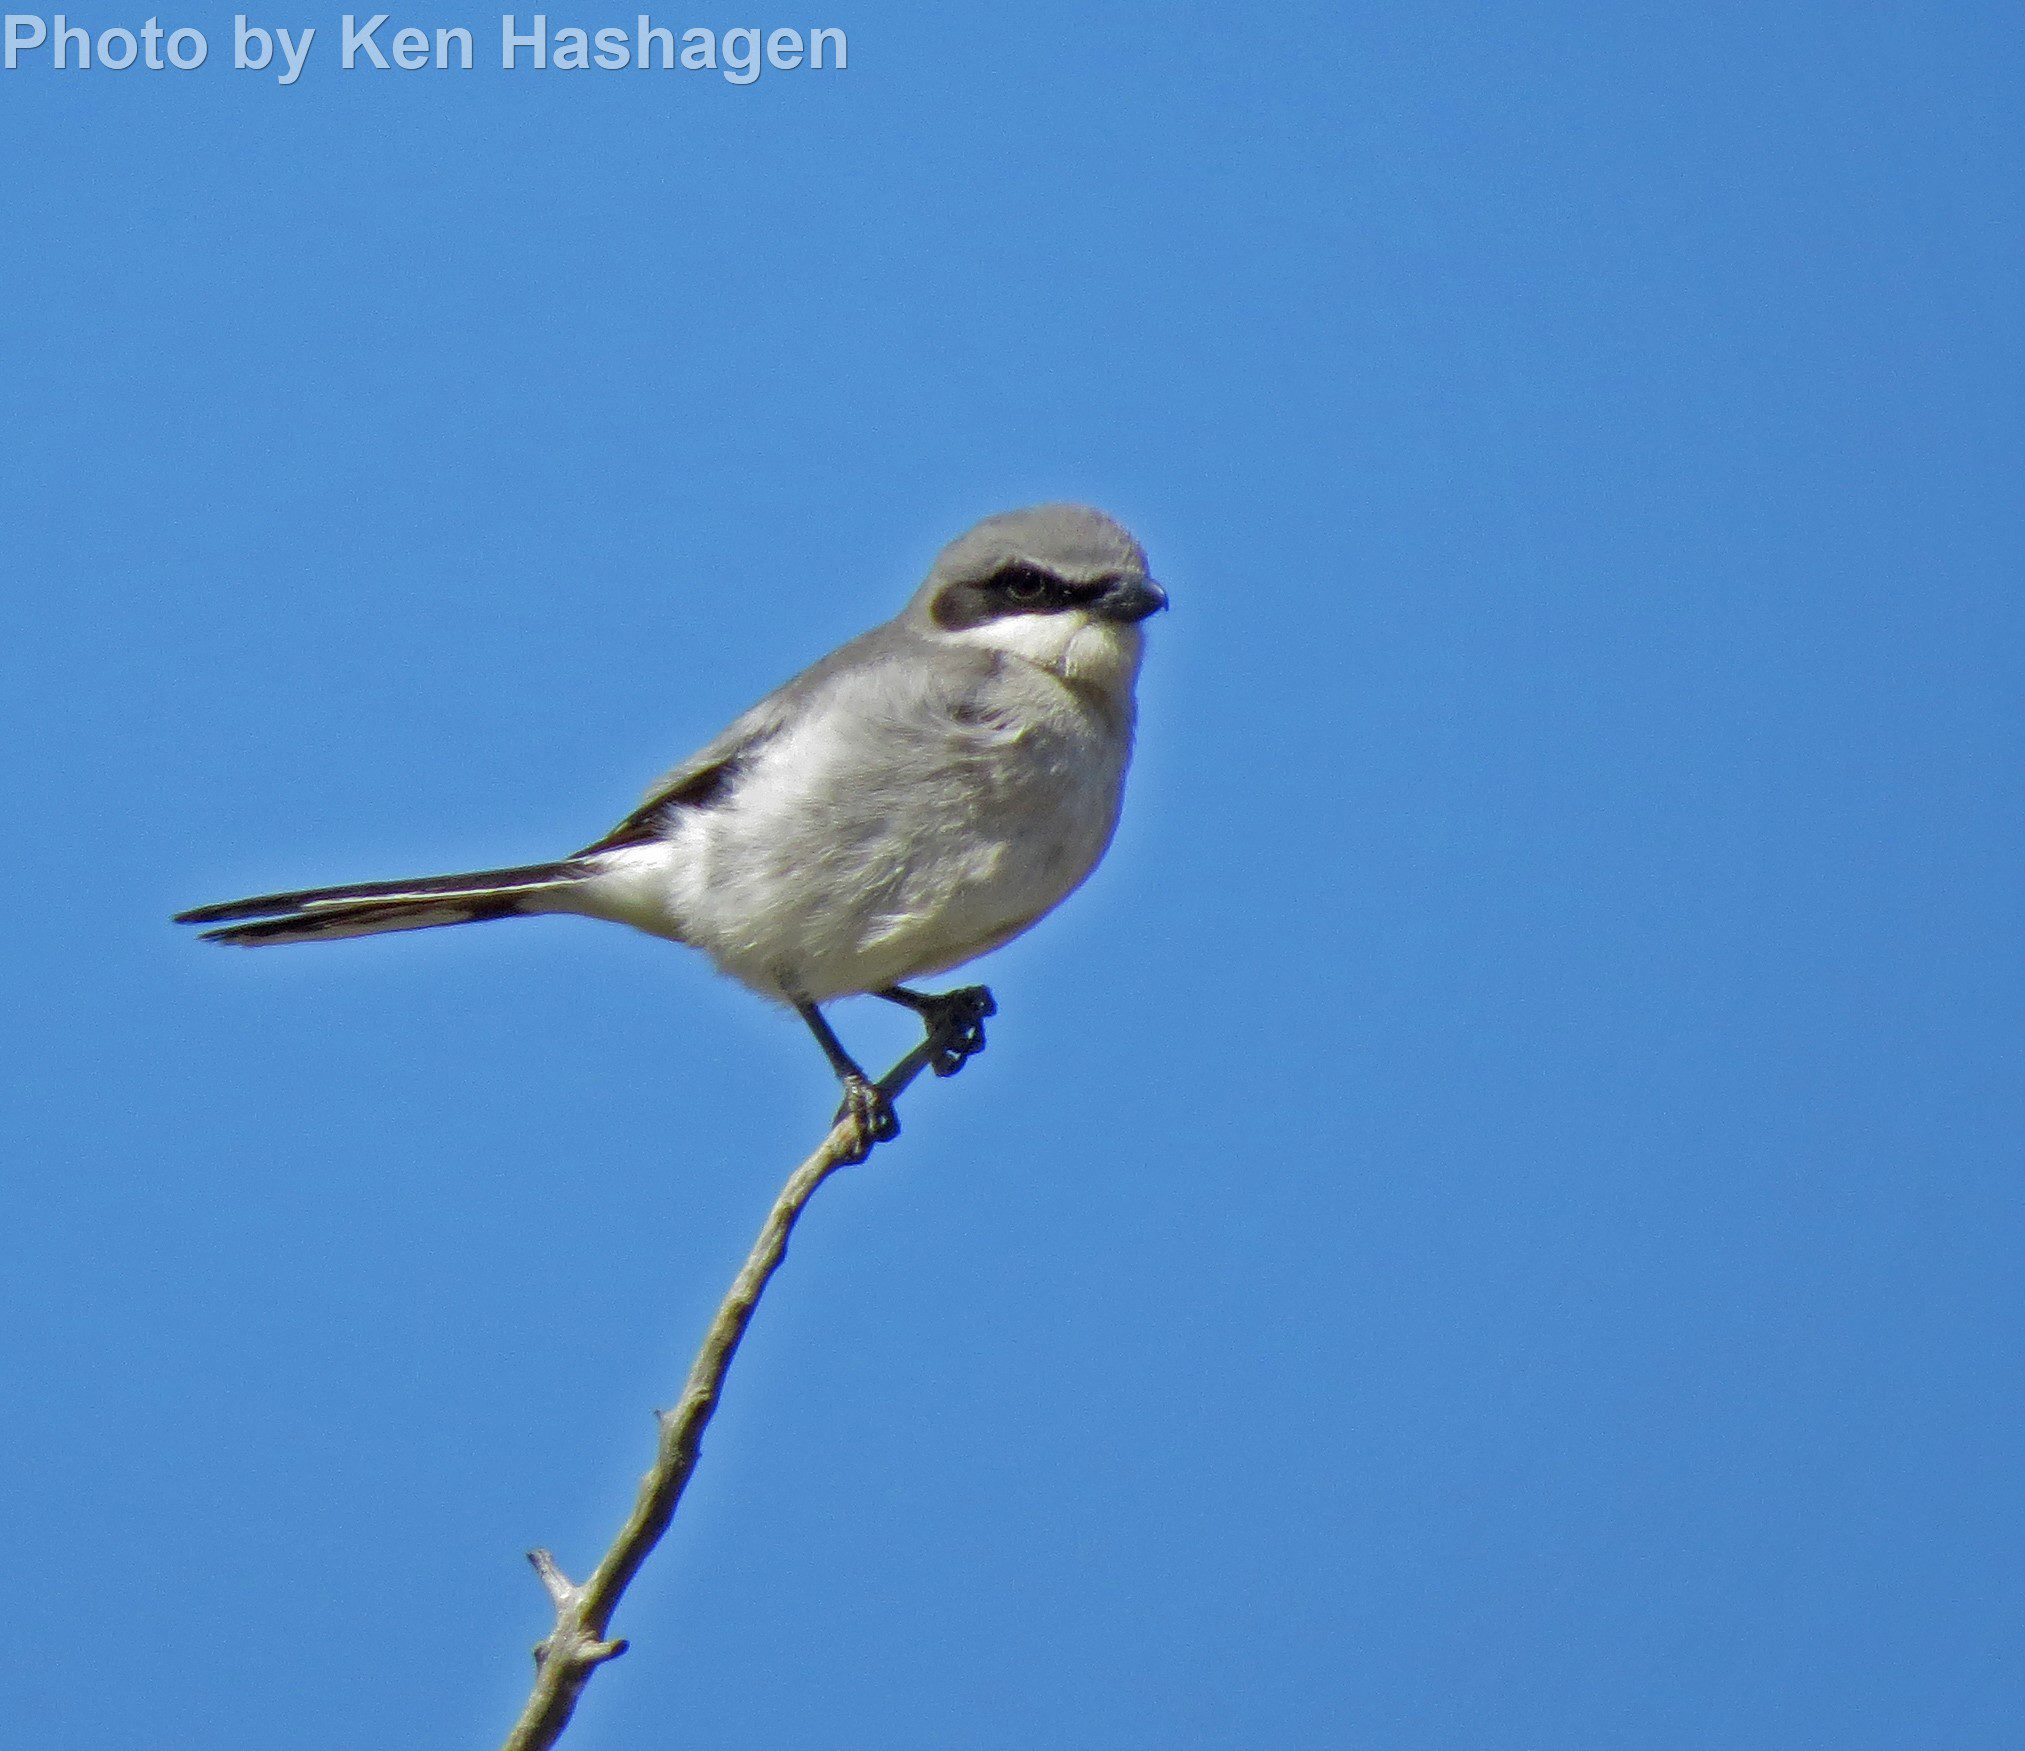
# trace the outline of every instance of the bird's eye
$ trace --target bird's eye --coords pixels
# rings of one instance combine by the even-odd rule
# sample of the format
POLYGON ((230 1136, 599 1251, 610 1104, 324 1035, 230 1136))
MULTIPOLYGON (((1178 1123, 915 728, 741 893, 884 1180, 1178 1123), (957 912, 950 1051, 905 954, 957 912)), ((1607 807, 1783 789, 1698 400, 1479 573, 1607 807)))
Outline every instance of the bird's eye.
POLYGON ((1051 592, 1051 580, 1044 574, 1029 567, 1015 567, 1001 573, 995 581, 999 590, 1007 600, 1022 606, 1031 606, 1046 600, 1051 592))

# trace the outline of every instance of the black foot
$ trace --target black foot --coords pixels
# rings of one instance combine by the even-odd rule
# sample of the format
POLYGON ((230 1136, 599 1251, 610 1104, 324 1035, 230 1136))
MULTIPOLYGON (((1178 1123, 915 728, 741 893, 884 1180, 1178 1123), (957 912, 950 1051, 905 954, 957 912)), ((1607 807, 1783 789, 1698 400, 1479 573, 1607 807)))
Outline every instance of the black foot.
POLYGON ((846 1159, 851 1164, 863 1162, 876 1144, 893 1140, 900 1134, 900 1125, 891 1099, 876 1085, 858 1074, 843 1078, 844 1099, 835 1116, 835 1122, 852 1121, 856 1129, 856 1145, 846 1159))
POLYGON ((986 1043, 984 1020, 996 1013, 995 1001, 987 987, 977 986, 958 989, 930 999, 920 1011, 926 1024, 933 1072, 939 1077, 953 1076, 970 1057, 984 1050, 986 1043))

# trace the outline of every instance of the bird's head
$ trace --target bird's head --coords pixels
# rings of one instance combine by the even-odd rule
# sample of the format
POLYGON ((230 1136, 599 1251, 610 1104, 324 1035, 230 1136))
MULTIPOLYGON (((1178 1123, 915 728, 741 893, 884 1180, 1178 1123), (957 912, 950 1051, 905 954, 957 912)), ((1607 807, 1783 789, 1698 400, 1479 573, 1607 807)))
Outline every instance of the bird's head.
POLYGON ((981 521, 942 550, 907 612, 934 637, 1000 651, 1058 674, 1065 680, 1107 692, 1130 692, 1144 644, 1140 622, 1167 605, 1166 593, 1149 575, 1144 551, 1126 529, 1100 511, 1076 504, 1050 504, 997 514, 981 521))

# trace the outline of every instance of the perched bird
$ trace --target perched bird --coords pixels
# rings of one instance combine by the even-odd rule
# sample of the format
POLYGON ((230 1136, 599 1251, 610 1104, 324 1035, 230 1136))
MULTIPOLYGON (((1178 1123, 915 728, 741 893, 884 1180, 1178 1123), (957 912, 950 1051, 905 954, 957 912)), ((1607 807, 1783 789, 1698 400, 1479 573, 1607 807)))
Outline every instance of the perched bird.
POLYGON ((933 995, 908 984, 968 962, 1025 931, 1088 877, 1112 839, 1132 743, 1143 620, 1167 604, 1136 540, 1114 520, 1091 508, 1057 503, 990 516, 943 549, 907 608, 781 686, 662 779, 612 831, 565 859, 530 866, 287 892, 197 908, 176 921, 206 926, 206 940, 249 946, 312 941, 549 913, 603 918, 703 950, 725 974, 799 1012, 838 1075, 863 1153, 898 1130, 891 1103, 846 1051, 819 1007, 845 995, 873 993, 921 1015, 936 1074, 949 1076, 984 1045, 983 1022, 996 1008, 982 985, 933 995))

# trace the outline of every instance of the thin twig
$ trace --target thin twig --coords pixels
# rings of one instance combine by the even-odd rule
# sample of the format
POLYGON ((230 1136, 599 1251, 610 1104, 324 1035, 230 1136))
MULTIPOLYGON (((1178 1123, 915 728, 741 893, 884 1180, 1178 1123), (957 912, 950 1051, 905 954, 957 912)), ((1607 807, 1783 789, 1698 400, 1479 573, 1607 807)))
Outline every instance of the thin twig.
MULTIPOLYGON (((537 1672, 533 1689, 503 1751, 545 1751, 559 1739, 589 1678, 598 1666, 626 1651, 627 1641, 607 1639, 608 1624, 625 1590, 668 1527, 699 1455, 701 1438, 717 1406, 725 1376, 767 1284, 783 1258, 791 1232, 813 1193, 836 1169, 862 1157, 857 1122, 848 1115, 840 1118, 818 1149, 794 1171, 773 1206, 748 1257, 711 1324, 676 1407, 658 1413, 659 1445, 626 1523, 587 1581, 572 1584, 546 1549, 528 1555, 555 1608, 556 1625, 535 1650, 537 1672)), ((889 1099, 896 1099, 930 1061, 926 1042, 898 1061, 878 1084, 889 1099)))

